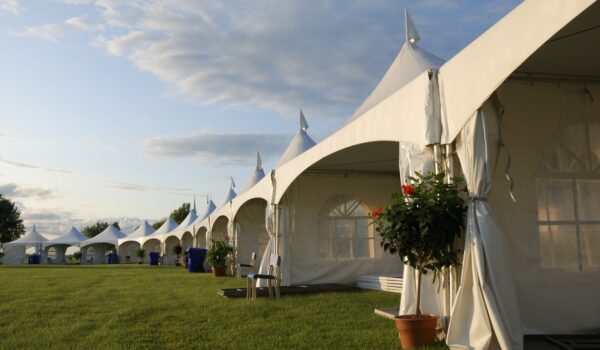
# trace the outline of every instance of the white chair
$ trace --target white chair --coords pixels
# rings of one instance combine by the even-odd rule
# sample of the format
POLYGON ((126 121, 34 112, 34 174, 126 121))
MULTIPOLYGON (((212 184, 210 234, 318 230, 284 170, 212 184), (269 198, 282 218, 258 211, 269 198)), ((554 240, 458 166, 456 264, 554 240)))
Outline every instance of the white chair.
POLYGON ((273 298, 273 289, 275 289, 276 298, 279 299, 280 297, 280 285, 281 277, 280 273, 281 257, 275 254, 271 254, 270 259, 268 273, 266 274, 258 274, 252 273, 247 275, 247 299, 256 300, 257 294, 257 289, 256 285, 258 280, 263 279, 267 279, 268 286, 269 296, 273 298))
POLYGON ((251 268, 253 273, 255 272, 256 258, 256 253, 252 251, 250 261, 248 264, 238 263, 235 264, 235 270, 237 278, 241 278, 242 276, 242 268, 246 267, 247 268, 251 268))

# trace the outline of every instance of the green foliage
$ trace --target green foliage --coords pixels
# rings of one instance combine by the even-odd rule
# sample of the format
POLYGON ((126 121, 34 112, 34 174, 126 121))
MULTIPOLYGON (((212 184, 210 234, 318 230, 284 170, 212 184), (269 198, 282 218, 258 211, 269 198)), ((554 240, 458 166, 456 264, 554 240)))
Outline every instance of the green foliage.
MULTIPOLYGON (((87 226, 82 229, 82 233, 86 236, 90 238, 94 237, 99 234, 103 231, 109 226, 108 222, 104 222, 98 221, 94 224, 89 226, 87 226)), ((116 227, 116 228, 120 230, 120 227, 118 222, 114 222, 112 225, 116 227)))
POLYGON ((135 254, 137 258, 142 259, 145 257, 145 250, 143 249, 140 249, 136 250, 135 254))
MULTIPOLYGON (((418 270, 417 284, 418 294, 420 294, 420 276, 430 271, 438 271, 445 267, 456 265, 459 261, 459 251, 456 246, 455 241, 461 234, 464 228, 467 207, 465 201, 466 188, 461 178, 454 178, 450 184, 444 184, 444 174, 433 174, 424 176, 417 172, 415 177, 411 177, 412 186, 403 186, 403 193, 392 193, 391 199, 386 207, 374 213, 374 222, 376 230, 381 237, 381 244, 385 251, 399 256, 404 263, 418 270)), ((417 315, 420 314, 420 296, 417 295, 417 315)))
POLYGON ((178 208, 173 211, 170 215, 177 224, 180 224, 190 212, 190 203, 182 203, 182 205, 178 208))
POLYGON ((0 243, 4 243, 12 241, 20 237, 25 232, 25 228, 20 217, 20 213, 14 202, 9 199, 5 198, 0 194, 0 243))
POLYGON ((166 217, 165 219, 160 220, 151 225, 154 230, 158 230, 164 223, 166 221, 166 217))
POLYGON ((222 267, 226 266, 227 262, 228 255, 233 253, 233 247, 225 241, 219 240, 212 240, 212 245, 208 252, 206 257, 207 261, 211 266, 216 267, 222 267))
POLYGON ((73 253, 73 255, 72 255, 74 259, 79 260, 80 260, 82 255, 80 251, 76 251, 78 252, 73 253))
POLYGON ((182 245, 177 245, 173 247, 172 252, 178 257, 182 254, 183 250, 184 249, 180 246, 182 245))

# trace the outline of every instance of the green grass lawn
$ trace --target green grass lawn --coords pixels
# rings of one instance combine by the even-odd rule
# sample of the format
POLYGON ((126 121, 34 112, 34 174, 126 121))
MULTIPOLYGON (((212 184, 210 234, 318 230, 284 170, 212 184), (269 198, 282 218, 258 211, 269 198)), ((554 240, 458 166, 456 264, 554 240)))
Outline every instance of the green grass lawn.
POLYGON ((217 290, 221 288, 245 286, 245 281, 232 278, 215 278, 210 274, 188 273, 182 268, 140 266, 136 265, 98 266, 0 266, 0 349, 268 349, 399 349, 399 342, 393 321, 374 315, 373 308, 397 305, 399 301, 396 294, 381 292, 363 291, 295 296, 284 296, 279 301, 267 298, 252 302, 242 299, 225 299, 217 295, 217 290))

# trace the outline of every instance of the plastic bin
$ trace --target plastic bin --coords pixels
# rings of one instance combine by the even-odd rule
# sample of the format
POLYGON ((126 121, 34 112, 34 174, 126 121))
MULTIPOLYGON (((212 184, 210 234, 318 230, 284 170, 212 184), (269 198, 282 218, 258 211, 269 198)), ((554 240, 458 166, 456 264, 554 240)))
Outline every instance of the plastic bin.
POLYGON ((203 267, 205 258, 207 251, 206 249, 198 248, 188 248, 187 253, 188 251, 188 272, 205 272, 203 267))
POLYGON ((28 258, 28 264, 40 264, 40 255, 30 255, 28 258))
POLYGON ((150 252, 149 255, 150 260, 149 265, 152 266, 158 266, 160 257, 160 253, 158 252, 150 252))
POLYGON ((117 264, 118 262, 118 255, 114 253, 111 253, 106 256, 106 260, 107 264, 117 264))

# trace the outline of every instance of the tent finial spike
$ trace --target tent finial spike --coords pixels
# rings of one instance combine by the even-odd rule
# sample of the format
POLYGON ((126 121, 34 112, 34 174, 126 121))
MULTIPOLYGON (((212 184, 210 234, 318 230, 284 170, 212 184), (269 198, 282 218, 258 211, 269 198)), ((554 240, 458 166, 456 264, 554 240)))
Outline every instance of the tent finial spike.
POLYGON ((194 193, 193 200, 193 210, 196 211, 196 197, 194 193))
POLYGON ((405 26, 406 42, 413 44, 416 44, 420 39, 420 37, 415 25, 407 9, 405 7, 405 26))
POLYGON ((301 108, 300 111, 300 126, 301 130, 306 131, 309 127, 303 112, 301 108))
POLYGON ((230 177, 231 183, 231 189, 232 189, 236 187, 233 177, 230 177))
POLYGON ((261 157, 259 152, 257 152, 257 160, 256 169, 258 170, 262 169, 262 162, 261 157))

